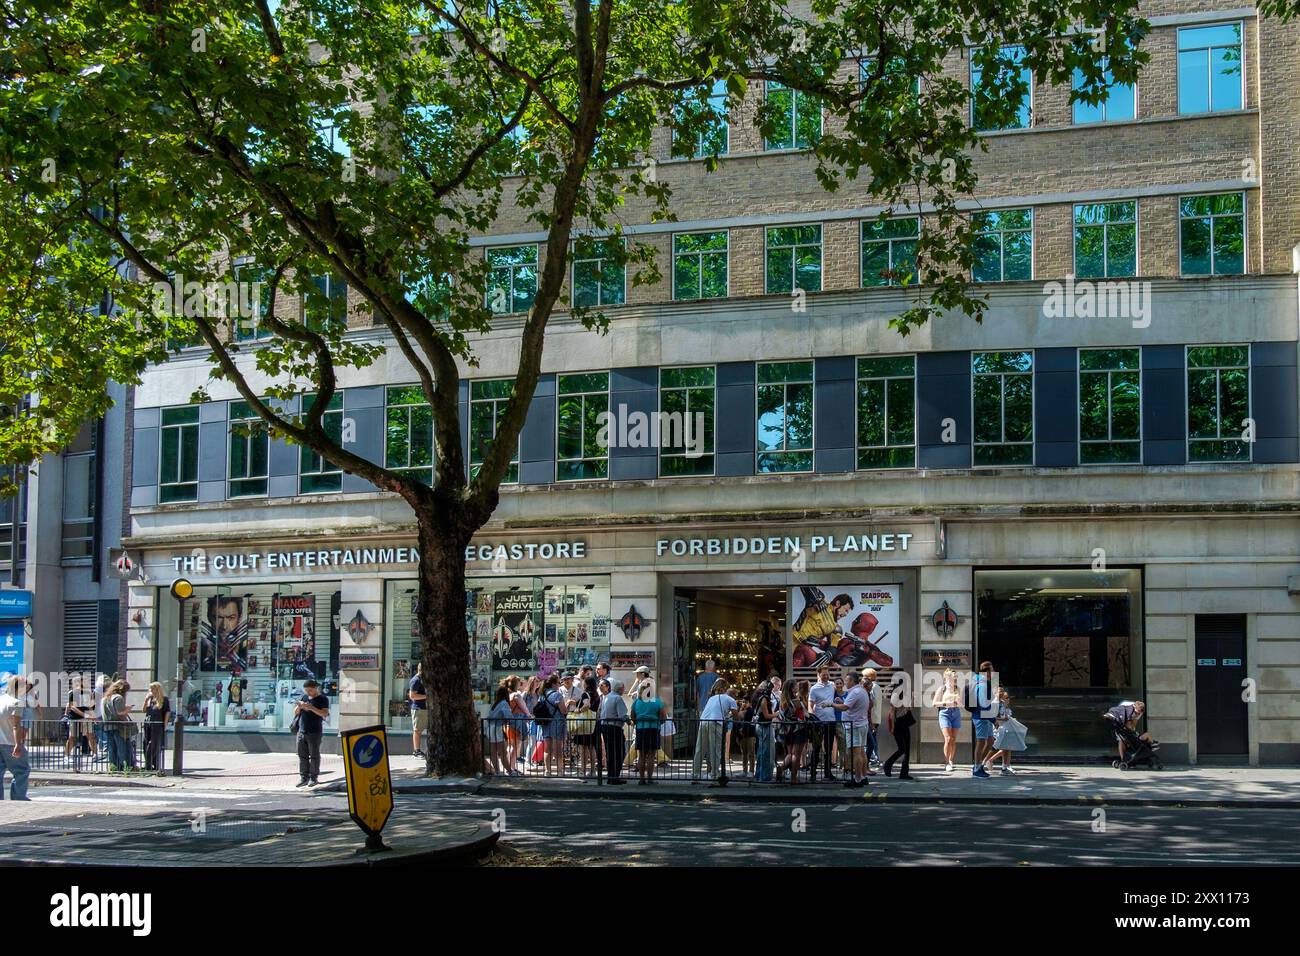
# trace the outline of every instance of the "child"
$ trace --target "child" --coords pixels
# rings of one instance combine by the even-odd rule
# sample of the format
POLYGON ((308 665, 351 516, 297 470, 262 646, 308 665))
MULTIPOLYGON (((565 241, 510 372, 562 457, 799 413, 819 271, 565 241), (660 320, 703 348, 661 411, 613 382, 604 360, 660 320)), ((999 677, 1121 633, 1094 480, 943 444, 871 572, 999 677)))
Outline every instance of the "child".
MULTIPOLYGON (((994 720, 996 737, 996 728, 1001 726, 1005 721, 1014 715, 1010 707, 1010 697, 1006 687, 1000 687, 998 693, 998 710, 994 720)), ((1003 749, 989 754, 982 763, 986 772, 998 757, 1002 758, 1003 765, 1000 772, 1003 775, 1013 775, 1017 773, 1010 767, 1011 751, 1003 749)))

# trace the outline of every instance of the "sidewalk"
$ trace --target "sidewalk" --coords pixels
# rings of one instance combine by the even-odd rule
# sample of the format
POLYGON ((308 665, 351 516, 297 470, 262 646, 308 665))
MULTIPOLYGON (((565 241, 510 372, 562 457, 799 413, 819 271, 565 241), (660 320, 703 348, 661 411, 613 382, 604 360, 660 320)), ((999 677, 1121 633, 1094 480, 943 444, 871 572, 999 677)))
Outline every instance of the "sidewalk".
MULTIPOLYGON (((835 783, 789 785, 755 784, 733 777, 726 788, 683 780, 666 780, 642 787, 633 780, 623 787, 602 786, 591 780, 534 777, 433 779, 424 776, 423 760, 409 756, 393 756, 391 766, 395 792, 402 794, 475 793, 517 797, 702 800, 731 800, 790 803, 884 800, 913 803, 988 803, 1230 806, 1300 809, 1300 768, 1210 767, 1167 767, 1162 771, 1119 771, 1106 766, 1027 766, 1014 776, 973 779, 966 767, 946 775, 938 765, 913 765, 911 782, 875 775, 869 788, 853 791, 835 783)), ((296 756, 288 754, 252 754, 202 751, 187 755, 185 777, 131 777, 39 771, 32 774, 33 783, 49 785, 89 785, 294 792, 298 778, 296 756)), ((342 758, 323 755, 319 791, 342 792, 344 788, 342 758)))

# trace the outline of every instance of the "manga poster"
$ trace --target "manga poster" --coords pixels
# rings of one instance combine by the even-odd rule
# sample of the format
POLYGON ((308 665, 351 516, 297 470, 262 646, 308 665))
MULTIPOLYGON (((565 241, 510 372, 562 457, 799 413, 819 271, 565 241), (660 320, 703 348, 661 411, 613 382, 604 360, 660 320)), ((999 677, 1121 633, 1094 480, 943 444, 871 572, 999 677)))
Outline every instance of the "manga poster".
POLYGON ((534 670, 540 639, 536 620, 541 609, 541 601, 530 591, 499 591, 495 593, 491 632, 492 668, 498 670, 534 670))
POLYGON ((793 623, 790 635, 792 674, 793 678, 815 680, 817 668, 828 665, 835 671, 872 667, 883 669, 894 667, 900 656, 899 585, 860 585, 856 586, 799 586, 791 589, 789 601, 793 623))
POLYGON ((277 594, 272 597, 272 660, 281 667, 291 667, 294 679, 317 676, 315 629, 315 595, 299 595, 277 594))

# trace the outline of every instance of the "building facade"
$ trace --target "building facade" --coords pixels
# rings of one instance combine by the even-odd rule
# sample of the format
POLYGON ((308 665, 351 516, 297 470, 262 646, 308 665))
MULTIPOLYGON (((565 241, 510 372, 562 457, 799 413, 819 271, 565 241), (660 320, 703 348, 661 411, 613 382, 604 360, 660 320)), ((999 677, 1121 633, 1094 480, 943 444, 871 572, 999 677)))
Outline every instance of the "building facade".
MULTIPOLYGON (((650 209, 628 206, 629 236, 656 247, 664 281, 643 287, 588 258, 573 262, 568 302, 605 308, 610 331, 596 336, 565 312, 551 320, 540 382, 498 510, 469 550, 468 623, 479 704, 499 677, 608 659, 617 676, 649 664, 675 714, 694 712, 693 675, 708 657, 746 688, 773 672, 800 677, 819 661, 909 674, 923 694, 945 669, 992 660, 1039 757, 1083 760, 1111 748, 1099 713, 1120 699, 1141 699, 1170 760, 1280 763, 1300 760, 1300 434, 1300 303, 1292 252, 1300 238, 1300 172, 1290 156, 1297 126, 1288 100, 1300 63, 1300 28, 1258 21, 1253 8, 1182 0, 1145 4, 1151 61, 1135 89, 1116 88, 1102 107, 1070 106, 1067 88, 1035 87, 1018 128, 986 132, 976 160, 981 194, 965 204, 979 230, 974 278, 990 296, 983 324, 947 315, 903 338, 888 325, 916 296, 900 284, 925 207, 883 212, 857 183, 830 194, 819 188, 803 139, 821 127, 815 106, 775 86, 750 97, 779 97, 791 134, 767 144, 753 132, 751 100, 711 140, 720 168, 671 157, 670 129, 656 139, 657 176, 671 185, 679 222, 651 223, 650 209), (700 422, 689 452, 635 440, 637 427, 700 422), (598 412, 613 415, 613 440, 591 432, 598 412)), ((128 584, 125 671, 133 687, 179 680, 195 746, 288 749, 289 698, 311 676, 337 697, 332 722, 406 729, 405 684, 420 648, 411 610, 416 561, 414 524, 404 503, 306 453, 239 428, 248 410, 218 382, 203 405, 178 404, 208 377, 207 357, 193 348, 148 371, 130 410, 129 533, 123 543, 138 569, 128 584), (194 582, 195 597, 178 603, 166 588, 178 576, 194 582)), ((430 469, 430 421, 411 370, 394 347, 372 367, 344 372, 331 424, 355 438, 353 451, 393 468, 430 469)), ((521 320, 507 314, 475 344, 480 365, 462 368, 461 408, 468 466, 477 461, 514 374, 521 320)), ((528 309, 544 239, 520 218, 477 240, 504 295, 503 314, 528 309)), ((357 339, 387 342, 332 278, 325 293, 357 339)), ((921 721, 919 757, 934 759, 941 739, 935 719, 921 721)), ((953 75, 978 83, 962 50, 948 64, 953 75)))

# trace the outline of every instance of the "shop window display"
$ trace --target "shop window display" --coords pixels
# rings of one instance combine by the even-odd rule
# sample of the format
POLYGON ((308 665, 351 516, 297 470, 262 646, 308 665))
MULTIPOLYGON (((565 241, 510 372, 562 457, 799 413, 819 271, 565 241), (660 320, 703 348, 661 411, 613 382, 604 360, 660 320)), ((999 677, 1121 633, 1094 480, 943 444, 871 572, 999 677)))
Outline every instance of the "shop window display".
POLYGON ((160 635, 175 635, 175 640, 159 642, 157 671, 172 699, 175 713, 184 715, 189 731, 288 732, 295 700, 301 696, 304 680, 316 679, 332 704, 327 728, 337 729, 338 668, 340 595, 337 584, 302 586, 251 585, 246 587, 196 588, 192 598, 178 602, 162 594, 159 607, 160 635))
MULTIPOLYGON (((466 627, 469 637, 471 688, 475 705, 481 716, 486 715, 498 680, 509 675, 548 674, 553 671, 608 661, 611 630, 608 578, 503 578, 469 579, 466 594, 466 627)), ((388 619, 386 720, 397 731, 411 727, 407 686, 423 653, 415 612, 416 590, 413 582, 390 582, 387 591, 388 619)))

